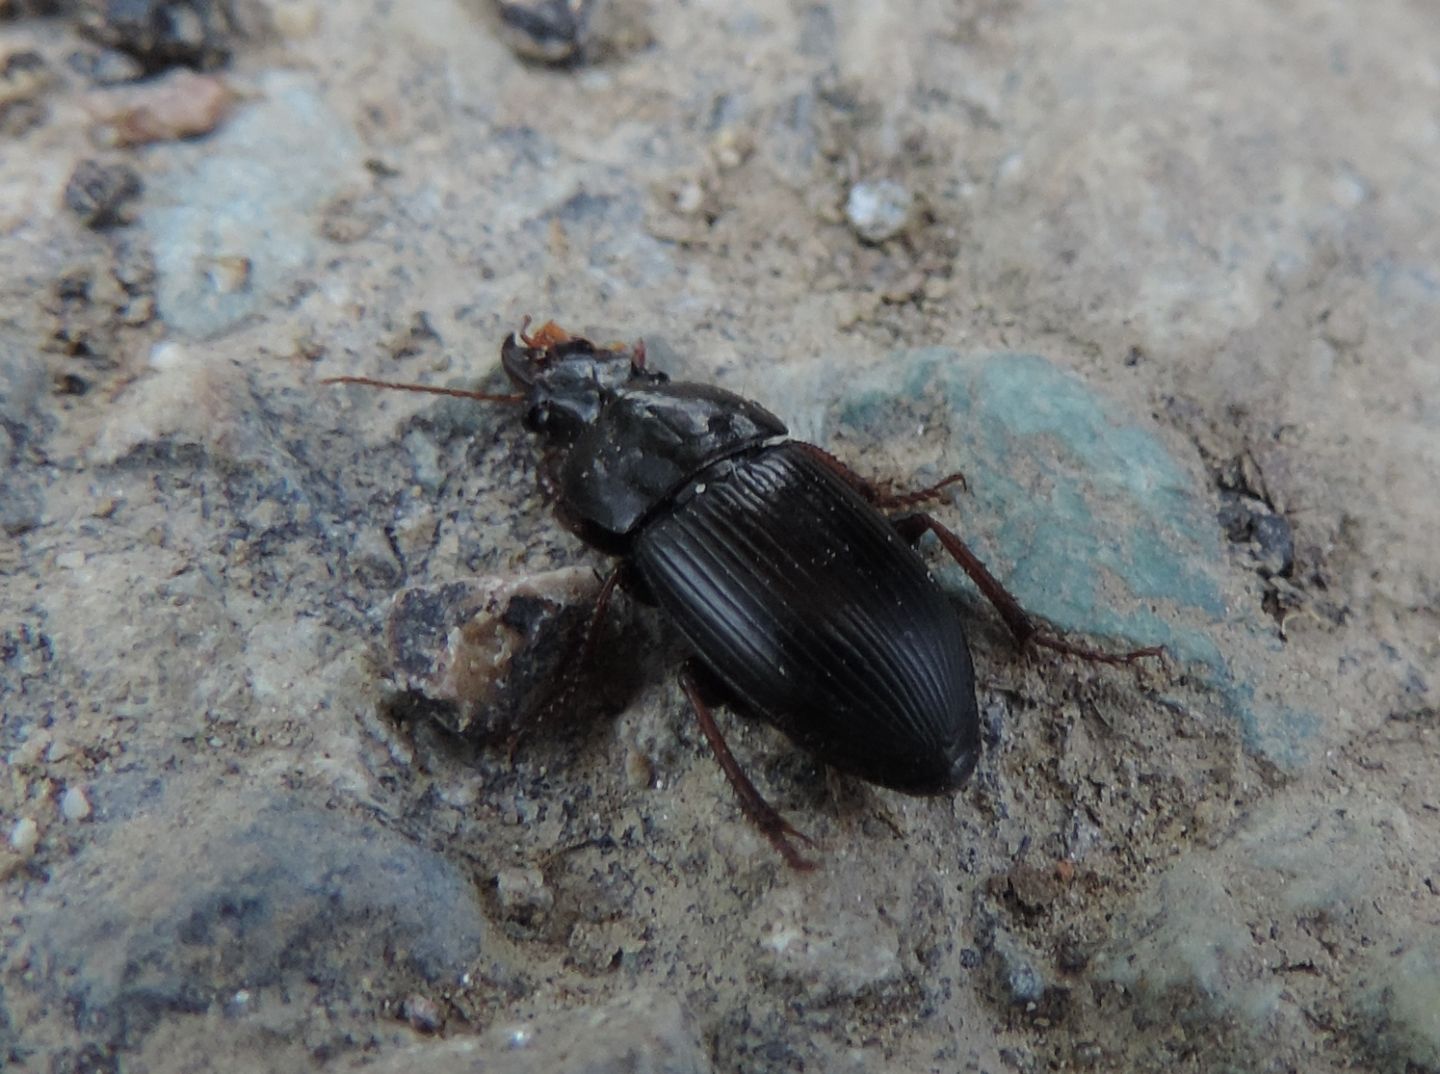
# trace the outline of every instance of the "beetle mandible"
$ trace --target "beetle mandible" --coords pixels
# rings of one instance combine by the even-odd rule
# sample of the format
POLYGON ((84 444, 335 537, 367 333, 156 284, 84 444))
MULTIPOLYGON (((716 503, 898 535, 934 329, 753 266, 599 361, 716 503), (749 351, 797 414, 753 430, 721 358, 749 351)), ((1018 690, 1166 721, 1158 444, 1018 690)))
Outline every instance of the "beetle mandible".
POLYGON ((665 613, 694 654, 681 671, 680 683, 744 811, 793 868, 813 867, 791 840, 809 841, 764 800, 730 752, 709 709, 716 700, 769 722, 823 762, 873 783, 911 795, 939 795, 961 789, 977 763, 980 739, 973 666, 960 614, 912 546, 930 531, 995 607, 1018 642, 1107 663, 1127 663, 1160 649, 1111 654, 1069 643, 1042 630, 951 529, 924 512, 888 517, 881 511, 913 508, 964 479, 958 473, 919 491, 898 494, 876 487, 815 445, 791 439, 783 422, 758 404, 711 384, 676 382, 646 365, 644 346, 601 346, 549 322, 532 334, 528 320, 501 344, 501 365, 518 392, 505 395, 350 377, 326 380, 522 405, 525 425, 552 448, 551 484, 557 518, 586 543, 621 560, 600 589, 591 634, 616 586, 665 613))

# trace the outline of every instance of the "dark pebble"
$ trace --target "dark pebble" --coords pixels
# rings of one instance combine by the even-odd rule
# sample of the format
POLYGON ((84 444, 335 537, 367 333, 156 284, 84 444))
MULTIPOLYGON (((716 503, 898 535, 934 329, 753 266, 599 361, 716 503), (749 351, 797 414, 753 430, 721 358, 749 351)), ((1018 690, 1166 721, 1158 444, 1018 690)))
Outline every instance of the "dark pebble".
POLYGON ((1293 569, 1294 543, 1293 531, 1285 517, 1272 511, 1263 501, 1241 493, 1222 491, 1217 519, 1227 538, 1233 543, 1248 544, 1257 571, 1265 576, 1286 575, 1293 569))
POLYGON ((186 66, 202 70, 210 70, 226 65, 233 51, 235 33, 230 4, 223 0, 88 0, 80 25, 96 41, 132 56, 150 74, 175 66, 186 66))
POLYGON ((101 230, 129 223, 128 212, 132 202, 143 192, 143 184, 137 172, 124 163, 105 164, 87 158, 77 165, 66 186, 64 193, 64 205, 86 226, 95 230, 101 230))
POLYGON ((501 21, 504 39, 512 51, 526 59, 553 64, 564 64, 576 61, 582 55, 596 0, 497 0, 497 9, 501 21))
POLYGON ((1269 575, 1286 575, 1292 570, 1294 559, 1294 541, 1292 529, 1285 517, 1275 514, 1262 514, 1255 518, 1252 528, 1252 538, 1256 546, 1256 556, 1261 573, 1269 575))
POLYGON ((144 76, 145 70, 135 58, 116 49, 105 48, 98 51, 76 51, 66 60, 72 70, 99 86, 110 86, 127 84, 138 80, 144 76))

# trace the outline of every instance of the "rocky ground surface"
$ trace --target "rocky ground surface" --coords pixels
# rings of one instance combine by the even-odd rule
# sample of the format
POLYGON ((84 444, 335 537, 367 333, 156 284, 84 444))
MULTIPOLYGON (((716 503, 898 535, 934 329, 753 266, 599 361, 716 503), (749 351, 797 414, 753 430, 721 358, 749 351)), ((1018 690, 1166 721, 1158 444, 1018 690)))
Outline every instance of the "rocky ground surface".
POLYGON ((1440 545, 1440 111, 1440 10, 1427 3, 931 2, 316 3, 312 0, 46 3, 0 2, 0 943, 0 1065, 51 1072, 335 1069, 553 1071, 1440 1070, 1440 545), (954 798, 911 800, 824 772, 771 729, 721 713, 736 753, 777 805, 817 842, 818 872, 790 872, 742 817, 674 682, 679 653, 661 621, 622 598, 595 654, 589 716, 532 731, 507 755, 508 709, 414 704, 413 688, 465 680, 437 664, 459 608, 485 610, 480 640, 553 658, 602 558, 556 527, 539 492, 533 448, 508 409, 318 384, 336 374, 494 386, 498 341, 528 313, 648 345, 656 365, 749 394, 868 474, 910 483, 963 469, 971 486, 938 506, 1029 607, 1111 646, 1165 645, 1167 666, 1117 670, 1015 649, 965 580, 925 550, 971 615, 987 748, 972 783, 954 798))

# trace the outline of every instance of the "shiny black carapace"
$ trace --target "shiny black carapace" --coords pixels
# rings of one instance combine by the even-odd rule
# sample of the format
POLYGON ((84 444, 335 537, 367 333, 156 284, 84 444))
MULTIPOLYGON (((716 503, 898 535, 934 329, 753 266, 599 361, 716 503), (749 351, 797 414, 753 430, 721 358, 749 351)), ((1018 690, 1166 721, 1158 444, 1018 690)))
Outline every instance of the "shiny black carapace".
POLYGON ((789 439, 785 424, 758 404, 712 385, 674 382, 646 366, 644 347, 600 346, 551 324, 506 338, 500 358, 519 394, 496 395, 351 378, 335 380, 521 404, 527 427, 547 441, 557 515, 579 538, 622 561, 600 592, 595 623, 616 585, 662 610, 693 651, 680 681, 745 811, 793 867, 809 867, 790 839, 803 838, 763 799, 730 753, 707 706, 718 700, 771 723, 820 760, 868 781, 912 795, 938 795, 960 789, 976 764, 980 741, 973 667, 957 606, 939 587, 912 545, 925 531, 933 532, 997 608, 1018 640, 1113 663, 1131 659, 1076 647, 1038 632, 1029 617, 952 532, 925 513, 889 518, 881 511, 914 507, 961 480, 959 474, 918 492, 897 495, 877 488, 813 445, 789 439))

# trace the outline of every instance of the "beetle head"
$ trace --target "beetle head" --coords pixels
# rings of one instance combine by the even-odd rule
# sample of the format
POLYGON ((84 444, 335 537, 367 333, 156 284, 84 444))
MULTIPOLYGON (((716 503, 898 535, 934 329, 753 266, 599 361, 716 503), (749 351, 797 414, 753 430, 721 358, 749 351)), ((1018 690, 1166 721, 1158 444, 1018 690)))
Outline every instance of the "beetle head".
POLYGON ((571 442, 586 426, 593 424, 615 391, 627 385, 664 383, 668 376, 646 369, 643 342, 629 348, 621 344, 603 346, 566 332, 553 322, 548 322, 534 333, 527 335, 528 317, 520 332, 507 337, 502 346, 502 366, 513 383, 524 392, 526 406, 525 423, 529 429, 563 443, 571 442))

